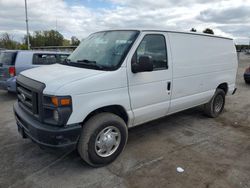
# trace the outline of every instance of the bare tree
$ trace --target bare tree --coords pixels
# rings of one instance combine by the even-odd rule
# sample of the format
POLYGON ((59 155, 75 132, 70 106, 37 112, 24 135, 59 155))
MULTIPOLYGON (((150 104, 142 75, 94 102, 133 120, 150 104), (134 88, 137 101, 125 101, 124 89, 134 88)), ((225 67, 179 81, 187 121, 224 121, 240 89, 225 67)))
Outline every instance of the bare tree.
POLYGON ((14 49, 18 48, 19 43, 13 40, 13 36, 12 36, 6 32, 7 33, 3 33, 0 38, 0 47, 3 48, 10 49, 14 49))
POLYGON ((71 45, 76 46, 78 46, 80 43, 80 41, 77 37, 73 36, 71 38, 71 45))

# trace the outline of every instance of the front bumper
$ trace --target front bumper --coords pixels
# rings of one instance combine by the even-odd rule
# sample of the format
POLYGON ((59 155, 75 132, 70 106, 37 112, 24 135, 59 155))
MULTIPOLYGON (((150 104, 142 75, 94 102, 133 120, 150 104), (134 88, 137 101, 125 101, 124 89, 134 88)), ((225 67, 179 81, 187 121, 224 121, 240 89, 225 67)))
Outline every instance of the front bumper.
POLYGON ((45 124, 44 124, 40 122, 30 115, 23 111, 22 108, 18 105, 18 101, 14 105, 14 112, 18 128, 19 133, 24 137, 22 138, 29 138, 33 141, 39 145, 51 148, 75 148, 79 138, 81 131, 82 128, 80 124, 68 125, 70 126, 64 127, 58 127, 45 124))

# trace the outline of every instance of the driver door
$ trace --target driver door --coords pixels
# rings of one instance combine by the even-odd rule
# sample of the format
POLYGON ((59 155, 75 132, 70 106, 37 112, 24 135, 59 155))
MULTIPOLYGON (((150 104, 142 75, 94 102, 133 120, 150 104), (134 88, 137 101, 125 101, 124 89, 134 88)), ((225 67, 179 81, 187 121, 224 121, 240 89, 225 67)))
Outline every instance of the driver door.
POLYGON ((130 58, 128 58, 128 83, 131 105, 132 110, 134 115, 134 120, 133 125, 137 125, 166 115, 168 111, 170 105, 171 91, 172 73, 172 69, 170 65, 170 61, 168 58, 172 54, 168 53, 167 47, 168 45, 167 34, 163 33, 145 33, 139 37, 140 39, 133 51, 130 58), (139 59, 141 56, 145 56, 149 57, 153 64, 153 71, 149 72, 143 72, 133 73, 131 69, 131 63, 139 63, 139 59))

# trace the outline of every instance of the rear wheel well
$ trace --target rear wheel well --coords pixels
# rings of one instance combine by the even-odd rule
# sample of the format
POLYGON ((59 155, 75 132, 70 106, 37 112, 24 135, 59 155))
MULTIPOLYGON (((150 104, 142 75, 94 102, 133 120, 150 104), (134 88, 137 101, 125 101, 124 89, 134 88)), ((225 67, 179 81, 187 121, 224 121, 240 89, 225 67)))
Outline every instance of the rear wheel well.
POLYGON ((112 113, 118 116, 123 119, 126 124, 128 124, 128 116, 126 111, 122 106, 118 105, 110 105, 112 106, 108 106, 102 107, 100 108, 95 110, 88 114, 88 116, 84 119, 83 124, 88 121, 91 117, 95 115, 103 112, 107 112, 112 113))
POLYGON ((223 83, 221 84, 216 88, 218 89, 222 89, 225 93, 226 95, 228 91, 228 84, 227 83, 223 83))

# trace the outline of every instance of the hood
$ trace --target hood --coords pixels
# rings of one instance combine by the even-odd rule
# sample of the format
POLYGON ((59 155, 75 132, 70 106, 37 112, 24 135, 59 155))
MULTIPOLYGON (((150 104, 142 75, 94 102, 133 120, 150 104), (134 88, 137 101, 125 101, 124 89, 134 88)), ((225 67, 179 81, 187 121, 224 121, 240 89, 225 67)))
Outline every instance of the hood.
POLYGON ((22 75, 37 81, 44 83, 46 86, 46 91, 49 91, 53 93, 55 91, 59 88, 66 84, 71 83, 80 79, 84 79, 87 78, 92 77, 99 74, 105 73, 105 71, 97 70, 82 68, 75 67, 64 65, 58 64, 54 64, 52 65, 48 65, 41 67, 31 69, 21 72, 22 75))

